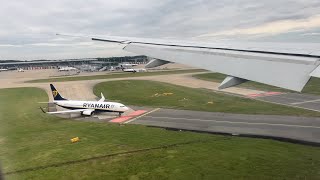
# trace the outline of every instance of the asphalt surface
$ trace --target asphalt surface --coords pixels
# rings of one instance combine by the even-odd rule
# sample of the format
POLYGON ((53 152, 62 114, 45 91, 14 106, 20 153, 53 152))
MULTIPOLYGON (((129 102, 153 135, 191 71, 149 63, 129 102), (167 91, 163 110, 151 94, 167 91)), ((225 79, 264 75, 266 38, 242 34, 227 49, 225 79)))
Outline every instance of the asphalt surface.
POLYGON ((256 97, 256 99, 257 99, 270 102, 275 103, 302 108, 320 112, 320 96, 307 94, 291 93, 286 93, 282 94, 269 96, 256 97))
POLYGON ((278 139, 282 139, 290 141, 295 141, 320 145, 320 118, 312 118, 288 116, 262 115, 254 115, 232 114, 208 112, 191 111, 183 110, 160 109, 153 112, 134 119, 129 122, 129 124, 140 124, 144 125, 185 130, 200 131, 214 133, 225 133, 242 136, 251 136, 264 137, 278 139))

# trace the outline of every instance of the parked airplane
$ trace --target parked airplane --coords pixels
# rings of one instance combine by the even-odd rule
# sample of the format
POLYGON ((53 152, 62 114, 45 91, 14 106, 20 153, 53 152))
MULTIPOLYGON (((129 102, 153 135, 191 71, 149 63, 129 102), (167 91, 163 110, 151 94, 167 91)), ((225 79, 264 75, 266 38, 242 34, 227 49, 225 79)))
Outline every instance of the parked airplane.
POLYGON ((123 69, 124 72, 134 72, 132 73, 141 72, 146 72, 147 70, 142 68, 138 69, 129 68, 127 69, 123 69))
POLYGON ((122 63, 120 63, 119 66, 123 68, 134 67, 132 66, 137 66, 138 64, 122 63))
POLYGON ((8 71, 8 69, 2 68, 4 69, 0 69, 0 73, 2 71, 8 71))
POLYGON ((101 99, 98 101, 84 101, 68 100, 62 97, 56 89, 51 83, 50 86, 54 100, 53 103, 59 106, 71 110, 62 111, 50 112, 46 112, 41 108, 43 112, 50 114, 57 114, 68 113, 81 112, 82 115, 90 116, 94 114, 96 112, 101 112, 99 111, 106 112, 118 112, 120 117, 122 113, 123 113, 129 109, 124 105, 120 103, 114 102, 104 102, 105 98, 101 92, 101 99))
POLYGON ((147 68, 159 66, 171 62, 175 62, 209 70, 215 72, 222 73, 228 75, 224 81, 220 84, 219 89, 228 88, 240 84, 249 80, 284 88, 297 91, 301 91, 311 77, 320 77, 320 50, 319 52, 320 43, 280 43, 276 42, 272 43, 264 42, 260 43, 254 42, 237 42, 205 43, 206 42, 192 41, 153 39, 128 37, 106 36, 91 37, 91 40, 114 43, 119 43, 124 45, 123 50, 150 57, 155 58, 146 65, 147 68))
POLYGON ((24 72, 24 69, 20 68, 18 68, 18 72, 24 72))
POLYGON ((61 67, 57 70, 62 71, 76 71, 79 69, 72 67, 67 66, 65 67, 61 67))

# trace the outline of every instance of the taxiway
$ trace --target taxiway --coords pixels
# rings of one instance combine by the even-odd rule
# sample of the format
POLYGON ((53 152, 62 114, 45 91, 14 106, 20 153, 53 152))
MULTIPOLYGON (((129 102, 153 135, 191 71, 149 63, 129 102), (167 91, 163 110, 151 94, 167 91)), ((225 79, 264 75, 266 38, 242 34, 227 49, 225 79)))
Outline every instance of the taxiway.
POLYGON ((131 124, 139 124, 167 128, 172 128, 178 130, 188 130, 215 133, 229 134, 233 135, 262 137, 276 139, 280 139, 288 141, 300 141, 301 143, 320 144, 320 118, 304 117, 269 115, 255 115, 233 114, 226 113, 204 112, 183 110, 163 109, 159 109, 146 115, 135 118, 128 123, 131 124))

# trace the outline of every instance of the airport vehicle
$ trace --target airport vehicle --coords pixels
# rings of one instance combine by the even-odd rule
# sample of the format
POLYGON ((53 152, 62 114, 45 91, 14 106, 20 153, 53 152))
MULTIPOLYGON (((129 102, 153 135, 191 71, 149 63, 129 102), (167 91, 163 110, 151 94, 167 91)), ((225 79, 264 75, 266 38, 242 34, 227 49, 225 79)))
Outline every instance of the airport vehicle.
POLYGON ((2 68, 1 70, 0 68, 0 72, 3 71, 8 71, 8 69, 2 68))
POLYGON ((65 67, 61 67, 57 70, 60 71, 76 71, 79 69, 72 67, 67 66, 65 67))
POLYGON ((117 69, 121 69, 122 71, 129 72, 138 72, 136 71, 135 71, 133 67, 139 65, 137 64, 124 63, 120 63, 116 68, 117 69))
POLYGON ((156 67, 171 62, 175 62, 205 69, 216 72, 222 73, 228 75, 224 81, 220 84, 219 89, 228 88, 240 84, 249 80, 297 91, 301 91, 311 77, 320 77, 320 56, 319 43, 259 43, 255 42, 247 43, 207 43, 192 41, 168 40, 111 36, 91 37, 92 40, 105 42, 116 43, 125 45, 123 49, 127 51, 155 58, 146 65, 146 68, 156 67))
POLYGON ((115 67, 111 66, 109 70, 110 71, 115 71, 117 69, 115 67))
POLYGON ((54 100, 53 103, 59 106, 71 110, 62 111, 50 112, 46 112, 41 108, 43 112, 50 114, 57 114, 70 113, 81 112, 82 115, 91 116, 96 112, 118 112, 120 117, 122 113, 123 113, 129 109, 124 105, 120 103, 114 102, 104 102, 105 98, 103 94, 101 92, 101 99, 97 101, 84 101, 68 100, 62 97, 56 89, 53 84, 50 84, 50 86, 54 100))
POLYGON ((18 72, 23 72, 25 71, 21 68, 18 68, 18 72))

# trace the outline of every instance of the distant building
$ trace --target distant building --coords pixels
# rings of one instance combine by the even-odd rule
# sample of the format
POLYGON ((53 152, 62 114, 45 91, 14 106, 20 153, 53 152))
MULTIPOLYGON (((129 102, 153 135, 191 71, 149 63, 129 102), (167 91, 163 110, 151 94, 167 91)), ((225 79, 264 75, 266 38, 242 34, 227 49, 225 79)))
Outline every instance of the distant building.
POLYGON ((82 67, 84 66, 89 67, 92 69, 99 69, 105 67, 117 66, 120 63, 126 62, 131 63, 142 64, 147 63, 148 59, 146 56, 128 56, 124 57, 120 57, 98 58, 92 58, 74 59, 52 60, 45 60, 23 61, 6 61, 2 64, 0 59, 0 68, 11 69, 36 70, 39 69, 57 69, 64 66, 67 67, 82 67))

